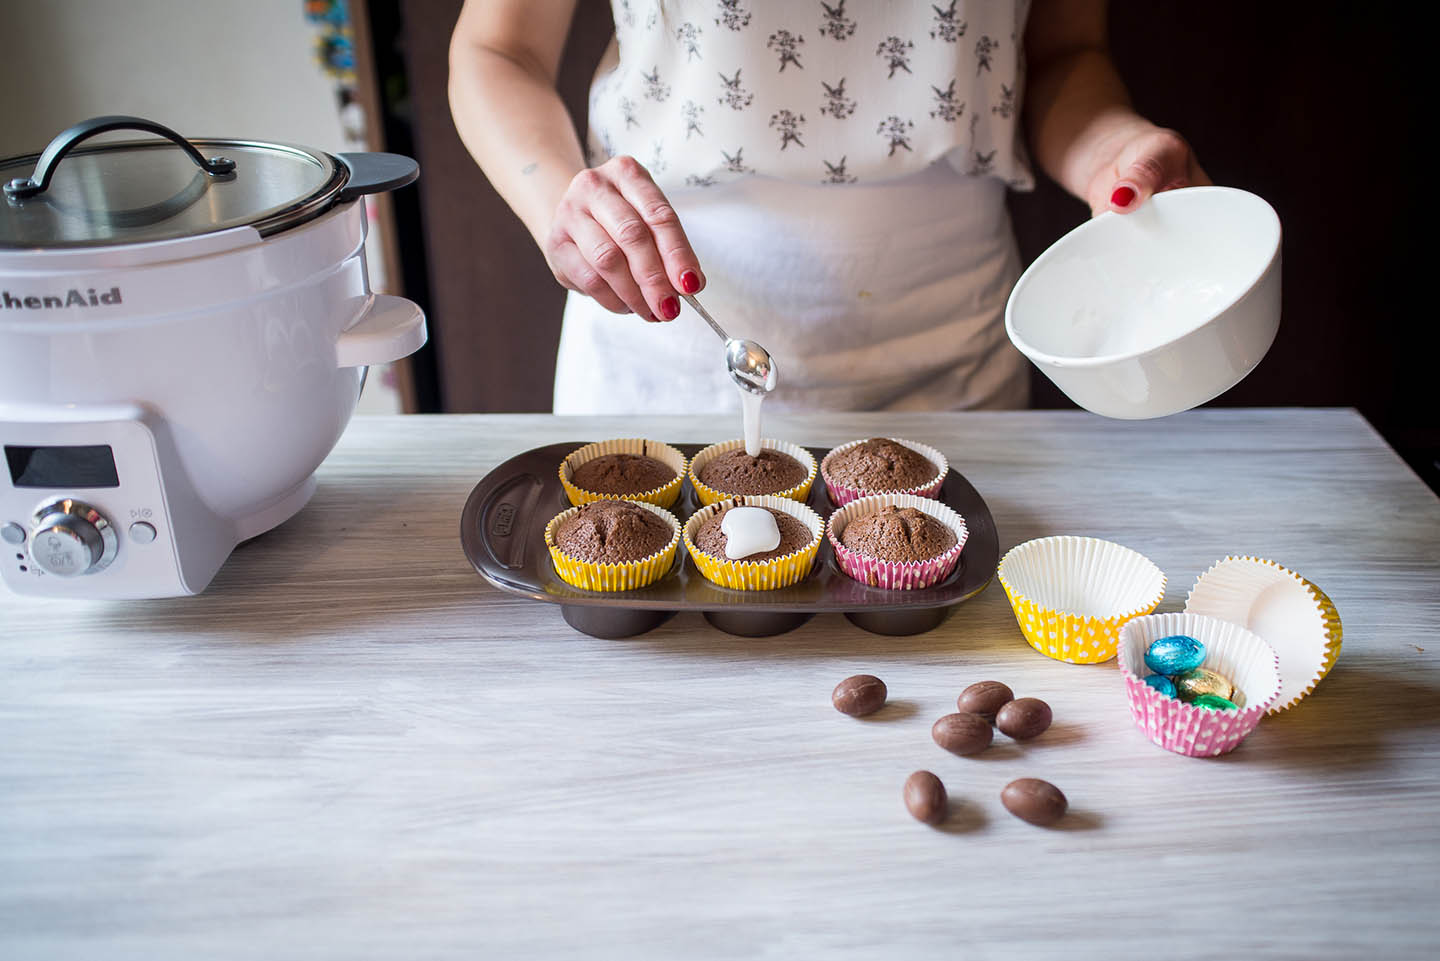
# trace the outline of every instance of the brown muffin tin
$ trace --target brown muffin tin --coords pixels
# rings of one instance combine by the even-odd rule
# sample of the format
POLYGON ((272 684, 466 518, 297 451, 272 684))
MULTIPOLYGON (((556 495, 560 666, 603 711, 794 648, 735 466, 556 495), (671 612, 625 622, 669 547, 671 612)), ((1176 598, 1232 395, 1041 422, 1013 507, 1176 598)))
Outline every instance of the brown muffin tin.
MULTIPOLYGON (((882 590, 855 581, 839 570, 828 541, 822 545, 811 574, 796 585, 772 591, 738 591, 712 584, 696 569, 681 544, 672 570, 654 584, 630 592, 592 592, 562 582, 553 567, 542 535, 549 519, 571 506, 557 476, 562 458, 589 442, 579 441, 535 448, 511 458, 482 478, 468 497, 461 517, 461 542, 467 557, 485 579, 501 590, 560 606, 563 619, 578 631, 602 638, 629 637, 648 631, 680 611, 699 611, 719 630, 742 636, 771 636, 796 628, 817 613, 842 613, 860 628, 884 635, 912 635, 935 628, 955 606, 986 588, 998 564, 998 534, 988 507, 974 487, 952 468, 948 473, 938 497, 964 517, 970 533, 955 573, 932 587, 910 591, 882 590)), ((835 510, 818 475, 807 503, 826 519, 835 510)), ((682 523, 699 507, 687 480, 679 501, 670 509, 682 523)), ((690 458, 705 445, 675 445, 690 458)), ((828 450, 807 447, 819 463, 828 450)))

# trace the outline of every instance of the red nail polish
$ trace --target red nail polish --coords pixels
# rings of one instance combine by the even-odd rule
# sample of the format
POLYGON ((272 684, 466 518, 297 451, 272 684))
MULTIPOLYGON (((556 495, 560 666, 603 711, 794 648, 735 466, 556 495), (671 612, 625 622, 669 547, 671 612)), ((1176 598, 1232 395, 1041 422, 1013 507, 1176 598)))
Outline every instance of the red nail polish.
POLYGON ((1115 189, 1110 199, 1111 204, 1116 207, 1123 208, 1129 206, 1136 196, 1136 191, 1131 187, 1123 185, 1115 189))
POLYGON ((688 270, 683 271, 680 278, 682 288, 685 293, 692 294, 696 293, 700 288, 700 282, 698 276, 694 270, 688 270))
POLYGON ((667 296, 661 300, 660 307, 662 315, 668 320, 672 320, 679 316, 680 308, 678 299, 673 296, 667 296))

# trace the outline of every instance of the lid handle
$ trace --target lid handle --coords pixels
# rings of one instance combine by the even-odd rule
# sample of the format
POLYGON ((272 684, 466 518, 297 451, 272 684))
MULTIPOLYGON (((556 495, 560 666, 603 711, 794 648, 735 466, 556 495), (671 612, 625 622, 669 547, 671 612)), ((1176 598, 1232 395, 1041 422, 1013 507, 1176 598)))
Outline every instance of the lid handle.
POLYGON ((345 203, 365 195, 391 191, 415 182, 419 175, 419 166, 413 159, 392 153, 370 152, 366 153, 342 153, 337 156, 349 172, 347 182, 338 195, 338 202, 345 203))
POLYGON ((235 169, 234 161, 218 156, 207 160, 197 149, 174 130, 153 121, 131 116, 112 115, 92 118, 76 124, 58 134, 47 146, 40 156, 34 171, 30 178, 17 178, 4 185, 3 190, 7 197, 13 201, 31 197, 43 192, 47 189, 59 163, 72 149, 84 140, 102 133, 120 129, 132 129, 156 134, 169 140, 178 146, 207 174, 214 176, 232 173, 235 169))

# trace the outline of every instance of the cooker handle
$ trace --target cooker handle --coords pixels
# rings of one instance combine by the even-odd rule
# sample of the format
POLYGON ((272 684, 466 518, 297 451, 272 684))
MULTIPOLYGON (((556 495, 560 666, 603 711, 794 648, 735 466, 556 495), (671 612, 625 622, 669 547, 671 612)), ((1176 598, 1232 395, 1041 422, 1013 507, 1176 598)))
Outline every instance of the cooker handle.
POLYGON ((343 368, 387 363, 409 355, 425 344, 427 337, 425 315, 418 305, 401 297, 379 294, 373 295, 356 323, 340 333, 337 342, 337 366, 343 368))
POLYGON ((156 134, 171 141, 182 149, 204 172, 212 176, 231 174, 235 169, 235 161, 219 156, 206 159, 198 149, 173 130, 156 122, 132 116, 112 115, 92 118, 73 125, 60 133, 49 143, 40 156, 34 171, 29 178, 17 178, 4 185, 4 194, 13 201, 28 198, 46 191, 60 161, 81 142, 102 133, 122 129, 132 129, 156 134))
POLYGON ((411 158, 396 154, 379 152, 362 153, 342 153, 337 156, 350 173, 346 183, 339 193, 338 202, 345 203, 365 195, 391 191, 415 182, 419 175, 418 163, 411 158))

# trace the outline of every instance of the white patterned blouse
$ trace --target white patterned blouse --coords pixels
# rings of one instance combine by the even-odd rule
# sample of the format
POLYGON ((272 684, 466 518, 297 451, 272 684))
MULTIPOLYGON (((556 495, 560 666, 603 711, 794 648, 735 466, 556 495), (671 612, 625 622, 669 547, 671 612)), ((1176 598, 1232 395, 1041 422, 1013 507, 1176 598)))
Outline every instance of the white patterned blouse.
POLYGON ((707 188, 754 174, 807 184, 852 184, 892 180, 920 171, 943 158, 962 174, 994 177, 1019 190, 1034 185, 1018 125, 1024 72, 1022 40, 1029 0, 948 0, 938 3, 896 0, 612 0, 617 33, 593 81, 590 98, 590 147, 592 163, 623 153, 639 158, 663 189, 707 188))

